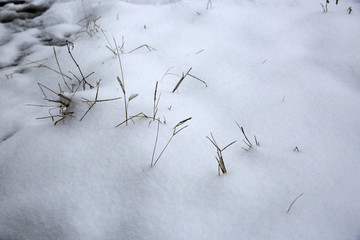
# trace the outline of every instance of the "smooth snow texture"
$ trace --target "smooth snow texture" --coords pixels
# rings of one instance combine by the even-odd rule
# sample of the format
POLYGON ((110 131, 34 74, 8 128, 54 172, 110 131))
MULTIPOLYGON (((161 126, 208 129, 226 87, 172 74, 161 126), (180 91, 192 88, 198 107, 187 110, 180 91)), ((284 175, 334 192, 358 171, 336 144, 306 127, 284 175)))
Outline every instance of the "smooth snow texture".
MULTIPOLYGON (((34 29, 12 34, 9 41, 3 40, 9 29, 0 24, 0 52, 10 52, 1 59, 3 65, 11 65, 21 48, 18 39, 25 39, 31 50, 17 65, 0 70, 0 239, 77 239, 277 239, 355 240, 360 238, 360 164, 359 160, 360 124, 360 32, 359 1, 340 0, 338 5, 331 1, 328 13, 323 13, 319 3, 312 1, 259 0, 247 1, 212 1, 212 9, 206 10, 206 1, 145 1, 95 1, 85 1, 85 11, 91 18, 101 16, 96 23, 101 29, 91 37, 84 32, 74 34, 84 13, 79 1, 58 1, 38 19, 44 21, 45 32, 60 37, 71 34, 74 44, 73 55, 85 75, 95 72, 87 79, 93 86, 101 79, 98 99, 124 97, 116 77, 121 75, 118 59, 107 47, 108 43, 101 28, 114 48, 113 36, 119 46, 124 41, 124 52, 121 57, 127 95, 140 94, 129 103, 129 116, 142 112, 152 117, 155 82, 159 81, 160 98, 158 117, 167 124, 161 124, 155 157, 159 155, 179 121, 191 117, 187 127, 174 137, 156 165, 150 169, 151 158, 158 124, 137 118, 126 126, 114 127, 125 119, 123 100, 96 103, 83 120, 79 121, 89 107, 82 99, 94 100, 97 89, 76 92, 70 105, 75 118, 68 118, 54 126, 51 119, 39 120, 35 118, 49 116, 48 109, 26 105, 49 105, 38 87, 38 82, 52 89, 68 91, 60 75, 38 64, 58 70, 52 47, 33 40, 34 29), (239 140, 223 152, 227 174, 217 176, 216 149, 207 138, 211 131, 220 147, 239 140), (171 93, 180 77, 191 68, 192 75, 206 81, 208 87, 194 78, 186 77, 175 93, 171 93), (253 145, 255 133, 260 144, 248 150, 241 132, 235 122, 242 126, 253 145), (150 51, 144 47, 129 53, 145 43, 156 50, 150 51), (350 16, 346 10, 351 5, 353 12, 350 16), (290 204, 303 193, 288 211, 290 204)), ((80 75, 65 46, 55 48, 63 73, 80 75)))

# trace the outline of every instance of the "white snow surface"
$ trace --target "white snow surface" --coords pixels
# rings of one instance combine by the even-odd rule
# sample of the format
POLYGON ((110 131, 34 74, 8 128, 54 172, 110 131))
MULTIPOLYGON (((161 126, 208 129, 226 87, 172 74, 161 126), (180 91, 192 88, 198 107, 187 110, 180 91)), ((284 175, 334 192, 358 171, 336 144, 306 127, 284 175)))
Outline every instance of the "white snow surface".
MULTIPOLYGON (((9 28, 0 23, 0 62, 9 66, 20 53, 22 44, 28 44, 30 49, 17 65, 0 70, 0 240, 169 239, 274 239, 359 240, 360 234, 360 1, 350 0, 330 1, 328 13, 323 13, 319 1, 301 0, 212 0, 212 8, 206 10, 207 0, 143 1, 89 0, 83 2, 88 19, 100 18, 95 22, 105 33, 113 47, 113 37, 119 46, 124 38, 124 53, 120 53, 127 95, 140 94, 128 104, 129 117, 142 112, 152 117, 154 88, 157 80, 161 97, 157 116, 167 124, 160 124, 155 158, 159 155, 179 121, 191 117, 187 127, 174 137, 155 166, 150 167, 158 123, 136 118, 127 125, 115 126, 125 120, 123 99, 95 104, 83 120, 79 121, 88 108, 82 98, 95 99, 96 89, 81 89, 75 94, 63 93, 72 98, 71 107, 75 118, 68 117, 55 126, 51 119, 35 119, 49 116, 48 109, 29 105, 54 105, 45 100, 37 82, 55 91, 67 90, 60 75, 43 66, 58 70, 52 47, 44 45, 34 37, 40 30, 33 28, 9 35, 9 28), (220 147, 239 140, 222 152, 228 173, 218 176, 216 149, 206 137, 211 131, 220 147), (171 93, 183 74, 191 68, 192 75, 206 82, 208 86, 188 75, 176 91, 171 93), (235 121, 242 126, 253 145, 249 150, 235 121), (157 50, 148 51, 145 47, 131 51, 144 44, 157 50), (255 146, 254 133, 261 145, 255 146), (346 12, 349 6, 354 10, 351 15, 346 12)), ((85 75, 95 72, 86 80, 93 85, 101 79, 98 99, 124 97, 116 77, 121 75, 118 59, 108 48, 109 44, 100 29, 91 36, 84 32, 75 33, 81 27, 77 24, 84 16, 81 1, 68 0, 55 2, 48 11, 33 20, 42 23, 47 32, 62 38, 72 33, 74 48, 71 52, 85 75)), ((55 48, 62 71, 71 77, 69 70, 80 78, 80 73, 70 57, 66 46, 55 48)))

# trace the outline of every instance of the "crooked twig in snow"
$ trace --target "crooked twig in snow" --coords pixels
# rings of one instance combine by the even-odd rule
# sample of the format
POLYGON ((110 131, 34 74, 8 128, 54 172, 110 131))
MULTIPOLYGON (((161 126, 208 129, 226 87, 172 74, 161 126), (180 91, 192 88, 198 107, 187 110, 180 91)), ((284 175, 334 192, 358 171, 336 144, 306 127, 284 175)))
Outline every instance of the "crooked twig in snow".
POLYGON ((223 174, 227 173, 227 172, 223 158, 222 152, 230 146, 237 142, 236 141, 236 140, 227 145, 223 148, 220 148, 215 139, 212 133, 210 131, 211 138, 207 136, 206 136, 209 141, 216 147, 217 152, 217 156, 215 157, 218 163, 218 174, 220 177, 220 169, 223 174))
MULTIPOLYGON (((82 79, 81 80, 82 84, 83 82, 83 90, 85 90, 85 85, 87 85, 91 88, 89 89, 95 88, 92 85, 87 82, 85 76, 83 74, 81 69, 79 65, 76 61, 71 52, 70 47, 71 46, 73 50, 74 48, 74 44, 71 42, 67 40, 66 39, 66 43, 68 51, 68 52, 71 58, 77 67, 80 73, 82 79)), ((80 88, 80 83, 79 86, 80 88)))
POLYGON ((144 47, 145 47, 150 51, 158 51, 156 49, 146 44, 145 44, 143 45, 142 45, 130 51, 129 53, 131 53, 144 47))
POLYGON ((83 119, 88 113, 96 103, 103 102, 112 101, 121 99, 121 97, 109 99, 98 100, 98 94, 100 86, 100 84, 101 80, 100 79, 97 83, 97 88, 95 97, 94 101, 91 101, 87 99, 83 98, 83 100, 89 104, 90 106, 88 109, 81 118, 80 121, 84 120, 83 119))
POLYGON ((190 74, 191 69, 192 71, 192 66, 187 72, 184 76, 184 73, 183 73, 181 78, 175 87, 172 92, 173 93, 177 90, 183 81, 187 76, 189 76, 205 84, 206 88, 207 86, 206 82, 197 77, 194 77, 196 76, 190 74))
POLYGON ((188 125, 184 126, 183 125, 188 121, 192 119, 191 117, 188 118, 181 121, 173 127, 173 131, 172 135, 165 146, 162 150, 158 157, 157 157, 155 161, 154 160, 155 153, 158 139, 159 129, 159 125, 160 121, 158 118, 158 122, 157 131, 155 143, 152 156, 151 165, 149 166, 153 167, 155 166, 170 143, 171 141, 179 132, 188 127, 188 125))
POLYGON ((300 195, 296 197, 289 207, 287 211, 288 214, 289 212, 296 201, 302 196, 303 196, 304 193, 301 193, 300 195))

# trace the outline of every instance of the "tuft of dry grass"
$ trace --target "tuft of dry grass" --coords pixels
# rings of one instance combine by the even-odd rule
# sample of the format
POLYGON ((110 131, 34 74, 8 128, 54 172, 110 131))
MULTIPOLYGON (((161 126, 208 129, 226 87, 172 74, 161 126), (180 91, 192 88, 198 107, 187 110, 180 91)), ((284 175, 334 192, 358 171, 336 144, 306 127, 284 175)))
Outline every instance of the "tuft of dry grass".
POLYGON ((72 103, 72 99, 69 97, 64 95, 60 87, 59 92, 57 92, 42 84, 38 83, 38 85, 41 91, 44 96, 44 100, 45 100, 52 104, 57 104, 55 105, 34 105, 28 104, 27 106, 45 107, 50 109, 48 109, 49 116, 42 117, 36 118, 39 119, 51 119, 54 123, 54 125, 62 121, 68 116, 73 117, 74 112, 69 111, 70 104, 72 103), (55 110, 59 110, 57 114, 55 114, 51 113, 55 110), (54 96, 55 97, 50 97, 50 94, 54 96))
POLYGON ((206 136, 209 141, 216 147, 217 152, 217 156, 215 157, 218 163, 218 174, 220 177, 220 169, 223 174, 227 173, 227 169, 226 169, 223 157, 222 152, 232 145, 237 142, 236 140, 227 145, 223 148, 220 148, 215 139, 212 133, 210 131, 211 138, 207 136, 206 136))

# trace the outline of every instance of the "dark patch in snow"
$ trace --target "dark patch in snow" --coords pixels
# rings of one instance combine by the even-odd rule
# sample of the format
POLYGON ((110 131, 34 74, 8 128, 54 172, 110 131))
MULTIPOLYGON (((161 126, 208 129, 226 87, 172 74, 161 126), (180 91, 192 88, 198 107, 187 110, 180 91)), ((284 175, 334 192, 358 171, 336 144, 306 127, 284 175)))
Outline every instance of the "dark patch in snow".
POLYGON ((33 19, 41 15, 47 10, 50 8, 51 4, 51 2, 50 2, 46 4, 35 5, 31 3, 29 3, 25 1, 7 1, 5 5, 4 2, 2 7, 1 5, 0 11, 1 15, 0 16, 0 22, 3 23, 13 22, 14 20, 23 19, 33 19), (16 7, 13 7, 14 4, 16 4, 16 7))
POLYGON ((40 4, 35 4, 32 0, 20 1, 16 1, 0 0, 0 24, 3 24, 9 32, 6 36, 0 36, 0 47, 7 44, 16 39, 13 35, 31 29, 35 29, 39 30, 39 34, 36 37, 39 41, 28 45, 25 38, 22 42, 24 42, 18 47, 17 56, 11 63, 0 64, 0 69, 11 67, 14 67, 20 64, 25 57, 31 54, 31 49, 34 44, 42 44, 48 46, 66 46, 66 40, 70 40, 74 33, 67 33, 62 37, 56 36, 46 31, 46 25, 41 17, 52 5, 55 1, 54 0, 44 1, 40 4))
POLYGON ((22 1, 18 0, 19 1, 15 0, 10 1, 4 0, 6 1, 0 1, 0 7, 2 7, 6 5, 11 3, 16 5, 18 4, 22 4, 26 3, 26 1, 22 1))

